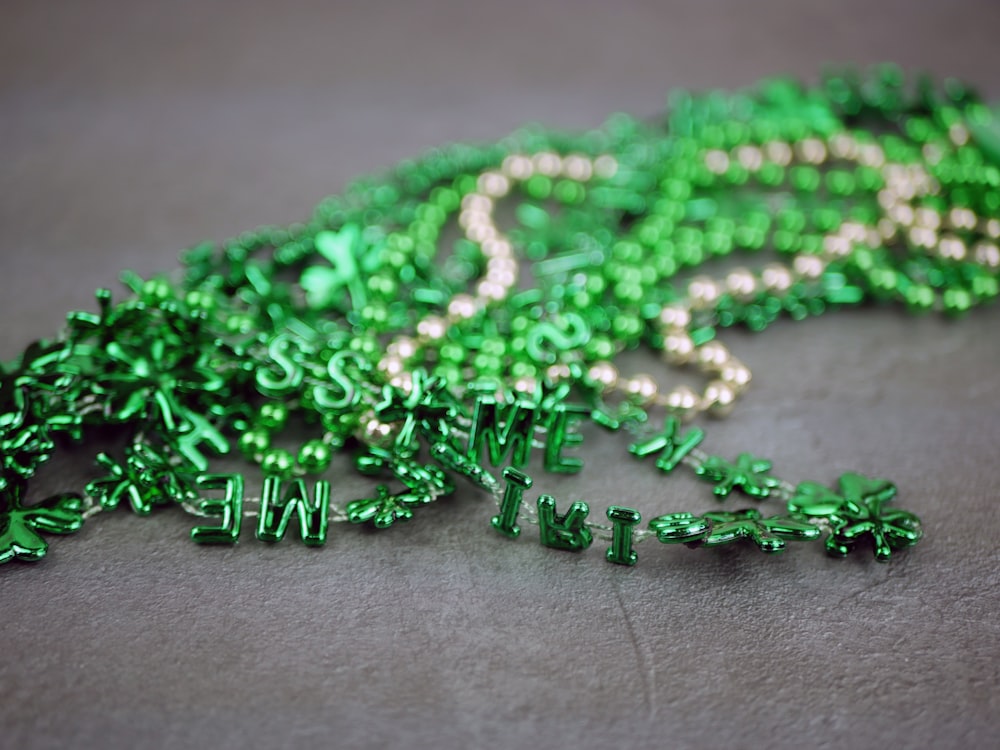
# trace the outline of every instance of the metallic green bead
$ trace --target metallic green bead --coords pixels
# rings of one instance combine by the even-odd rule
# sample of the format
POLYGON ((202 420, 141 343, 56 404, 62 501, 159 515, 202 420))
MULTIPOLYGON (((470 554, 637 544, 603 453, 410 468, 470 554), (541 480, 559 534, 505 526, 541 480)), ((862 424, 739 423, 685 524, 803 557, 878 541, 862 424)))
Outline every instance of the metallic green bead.
POLYGON ((759 498, 766 498, 774 488, 780 486, 781 480, 768 474, 772 465, 770 461, 758 458, 749 453, 741 453, 733 463, 717 456, 710 456, 696 468, 697 476, 716 483, 713 492, 721 499, 727 497, 733 489, 737 488, 750 497, 759 498))
POLYGON ((506 482, 503 496, 500 503, 500 513, 491 519, 491 524, 496 531, 510 538, 516 538, 520 533, 520 527, 516 524, 524 490, 532 487, 532 478, 512 466, 504 469, 503 476, 506 482))
POLYGON ((887 480, 870 478, 856 473, 844 473, 839 479, 839 493, 813 481, 800 483, 788 503, 789 513, 803 517, 823 519, 829 522, 832 531, 826 542, 827 551, 834 556, 843 557, 853 549, 860 538, 868 536, 873 542, 876 561, 885 562, 890 559, 892 551, 917 544, 922 535, 920 520, 913 514, 905 510, 883 509, 883 505, 893 499, 897 491, 895 485, 887 480))
POLYGON ((27 482, 23 477, 8 475, 0 494, 0 564, 14 560, 37 561, 46 555, 48 544, 40 533, 55 534, 68 534, 79 530, 83 524, 83 502, 79 495, 69 494, 56 495, 30 506, 24 506, 23 500, 27 487, 27 482))
POLYGON ((283 479, 291 477, 294 471, 295 465, 295 460, 289 451, 279 448, 266 450, 261 460, 261 468, 266 475, 272 475, 283 479))
POLYGON ((252 460, 257 456, 262 454, 270 448, 271 440, 270 433, 263 429, 251 429, 241 434, 237 442, 237 447, 244 456, 252 460))
POLYGON ((330 466, 333 456, 332 452, 329 446, 321 440, 315 439, 304 443, 297 454, 296 464, 306 472, 312 474, 324 472, 330 466))
POLYGON ((271 432, 281 430, 285 425, 287 421, 289 413, 288 408, 284 403, 276 401, 269 401, 261 405, 256 421, 257 426, 263 429, 271 432))
POLYGON ((261 500, 261 505, 255 537, 262 541, 276 542, 282 539, 293 516, 298 515, 301 539, 307 546, 317 546, 325 544, 327 534, 330 492, 330 483, 320 480, 315 483, 311 501, 304 481, 298 479, 290 481, 282 494, 282 480, 277 476, 267 476, 264 482, 261 500))
POLYGON ((688 544, 701 542, 709 533, 712 528, 712 521, 692 514, 687 511, 658 516, 650 520, 648 527, 656 533, 659 540, 664 543, 681 543, 688 544))
POLYGON ((586 503, 579 501, 572 503, 568 511, 563 516, 556 513, 556 500, 548 495, 541 495, 537 501, 540 541, 543 546, 570 551, 581 551, 589 547, 593 540, 592 533, 585 523, 590 508, 586 503))
POLYGON ((660 455, 656 463, 657 468, 667 473, 671 472, 675 467, 701 443, 704 438, 704 432, 699 428, 694 428, 682 436, 680 430, 681 422, 677 417, 671 416, 666 418, 663 429, 661 434, 643 442, 630 445, 629 450, 632 454, 640 458, 659 451, 660 455))
POLYGON ((630 508, 618 506, 610 506, 606 512, 607 517, 613 524, 611 545, 606 552, 606 559, 613 563, 631 566, 637 563, 637 554, 632 546, 633 528, 642 520, 639 512, 630 508))
POLYGON ((226 495, 222 498, 205 498, 200 500, 197 507, 203 514, 221 518, 217 526, 200 525, 193 528, 190 533, 193 541, 200 544, 234 544, 238 539, 241 528, 244 484, 242 475, 237 474, 200 475, 195 482, 199 490, 223 490, 226 495))
POLYGON ((763 518, 757 509, 752 508, 729 512, 715 511, 704 514, 702 519, 711 523, 710 532, 695 544, 699 546, 712 547, 730 543, 742 539, 749 539, 764 553, 776 553, 785 550, 785 540, 800 541, 809 541, 818 539, 822 532, 814 525, 804 521, 782 516, 763 518))

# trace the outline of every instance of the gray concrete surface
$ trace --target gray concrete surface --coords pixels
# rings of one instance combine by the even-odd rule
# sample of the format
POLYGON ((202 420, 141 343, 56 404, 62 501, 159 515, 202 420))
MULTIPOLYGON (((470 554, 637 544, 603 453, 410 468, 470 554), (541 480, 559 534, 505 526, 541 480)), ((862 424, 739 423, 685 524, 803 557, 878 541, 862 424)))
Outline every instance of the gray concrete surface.
MULTIPOLYGON (((191 522, 181 513, 99 518, 75 538, 55 540, 48 560, 0 569, 0 748, 571 747, 995 747, 1000 736, 997 447, 1000 443, 998 309, 978 311, 962 322, 909 318, 896 309, 868 309, 725 339, 755 372, 754 389, 728 421, 710 427, 711 447, 725 453, 753 447, 790 479, 832 480, 847 469, 896 479, 902 504, 924 517, 927 539, 885 567, 861 556, 837 562, 808 547, 771 560, 748 548, 702 551, 644 545, 633 570, 605 564, 598 545, 579 557, 541 548, 530 531, 512 543, 489 529, 490 507, 466 492, 387 534, 335 528, 328 546, 316 552, 291 541, 271 547, 249 540, 232 549, 200 549, 185 538, 191 522)), ((179 248, 269 222, 291 222, 350 179, 447 140, 496 138, 527 120, 585 129, 616 109, 653 115, 671 88, 739 87, 773 72, 816 78, 822 63, 894 60, 909 68, 965 77, 1000 100, 1000 7, 994 2, 526 2, 48 2, 6 1, 0 11, 0 358, 12 358, 30 339, 54 333, 67 310, 92 307, 92 292, 128 266, 143 274, 173 267, 179 248)), ((708 507, 704 488, 629 463, 623 440, 588 435, 584 474, 544 485, 561 497, 631 504, 643 511, 708 507)), ((64 460, 37 482, 40 490, 79 485, 89 467, 64 460)), ((343 497, 366 485, 346 471, 333 481, 343 497)))

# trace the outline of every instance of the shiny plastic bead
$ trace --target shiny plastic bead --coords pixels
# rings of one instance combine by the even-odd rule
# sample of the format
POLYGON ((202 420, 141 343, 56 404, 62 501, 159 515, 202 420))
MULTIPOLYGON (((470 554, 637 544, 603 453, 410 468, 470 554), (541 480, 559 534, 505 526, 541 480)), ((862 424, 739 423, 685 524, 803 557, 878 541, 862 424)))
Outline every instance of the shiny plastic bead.
POLYGON ((330 492, 330 484, 322 480, 315 482, 312 499, 310 499, 305 482, 298 479, 287 482, 285 487, 278 476, 267 476, 264 481, 256 535, 260 541, 275 542, 282 540, 293 517, 298 517, 301 541, 308 546, 317 546, 325 544, 327 534, 330 492))
POLYGON ((612 563, 631 566, 636 564, 638 556, 632 545, 633 533, 632 529, 641 521, 641 514, 634 509, 612 505, 606 511, 607 518, 612 522, 612 540, 611 545, 606 552, 606 559, 612 563))
POLYGON ((48 549, 48 542, 41 536, 42 532, 49 534, 69 534, 81 529, 83 522, 83 502, 79 495, 67 494, 57 495, 30 506, 23 505, 23 499, 27 486, 27 481, 20 477, 8 477, 5 487, 0 492, 0 564, 13 560, 36 561, 44 557, 48 549))
POLYGON ((770 461, 758 458, 749 453, 741 453, 733 463, 717 456, 710 456, 697 467, 696 472, 698 476, 716 484, 712 491, 721 499, 728 496, 732 490, 737 488, 750 497, 759 498, 766 498, 774 488, 780 486, 780 480, 768 474, 772 465, 770 461))
POLYGON ((500 504, 500 513, 492 518, 491 523, 494 529, 499 533, 510 538, 516 538, 520 533, 520 528, 516 523, 522 500, 524 490, 532 487, 532 479, 522 472, 512 467, 508 467, 503 471, 503 476, 506 481, 504 492, 500 504))
POLYGON ((244 485, 243 477, 238 474, 199 475, 196 482, 199 491, 224 490, 224 498, 202 498, 196 506, 200 512, 208 516, 216 516, 220 519, 217 525, 199 525, 191 530, 191 539, 198 544, 234 544, 238 539, 241 529, 244 485))
POLYGON ((541 495, 537 501, 537 505, 540 541, 543 546, 570 551, 581 551, 589 547, 593 540, 592 533, 585 523, 590 508, 585 502, 573 502, 565 514, 559 515, 556 511, 556 500, 548 495, 541 495))

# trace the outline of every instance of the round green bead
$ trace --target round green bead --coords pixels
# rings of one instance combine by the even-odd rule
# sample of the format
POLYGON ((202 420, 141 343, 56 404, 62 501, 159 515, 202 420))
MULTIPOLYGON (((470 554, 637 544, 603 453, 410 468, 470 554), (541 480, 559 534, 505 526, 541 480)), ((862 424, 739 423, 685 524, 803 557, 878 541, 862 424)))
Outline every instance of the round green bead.
POLYGON ((302 445, 296 458, 296 462, 301 469, 310 474, 320 473, 328 468, 332 460, 332 452, 329 446, 321 440, 315 439, 309 441, 302 445))
POLYGON ((261 467, 264 474, 270 476, 276 476, 282 478, 288 478, 292 476, 295 466, 295 460, 289 451, 279 448, 275 448, 265 452, 261 461, 261 467))

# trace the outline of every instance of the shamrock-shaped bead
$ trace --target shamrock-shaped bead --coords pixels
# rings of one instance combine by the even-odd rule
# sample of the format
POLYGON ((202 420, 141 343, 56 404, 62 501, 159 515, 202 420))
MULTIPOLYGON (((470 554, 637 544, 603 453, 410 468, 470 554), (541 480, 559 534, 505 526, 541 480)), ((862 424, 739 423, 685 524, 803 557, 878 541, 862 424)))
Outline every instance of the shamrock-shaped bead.
POLYGON ((883 505, 896 495, 896 486, 887 480, 871 478, 855 473, 844 473, 839 479, 840 493, 814 482, 800 482, 788 504, 789 513, 801 516, 826 519, 832 530, 826 541, 826 549, 832 556, 845 557, 862 537, 870 537, 873 543, 876 561, 886 562, 890 559, 892 551, 914 545, 923 536, 919 518, 911 512, 898 509, 883 510, 883 505))
POLYGON ((68 534, 79 530, 83 523, 83 502, 79 495, 71 494, 56 495, 32 506, 25 506, 22 502, 28 481, 18 476, 9 476, 0 495, 0 564, 13 560, 36 561, 45 556, 49 545, 42 536, 41 532, 52 534, 68 534))

